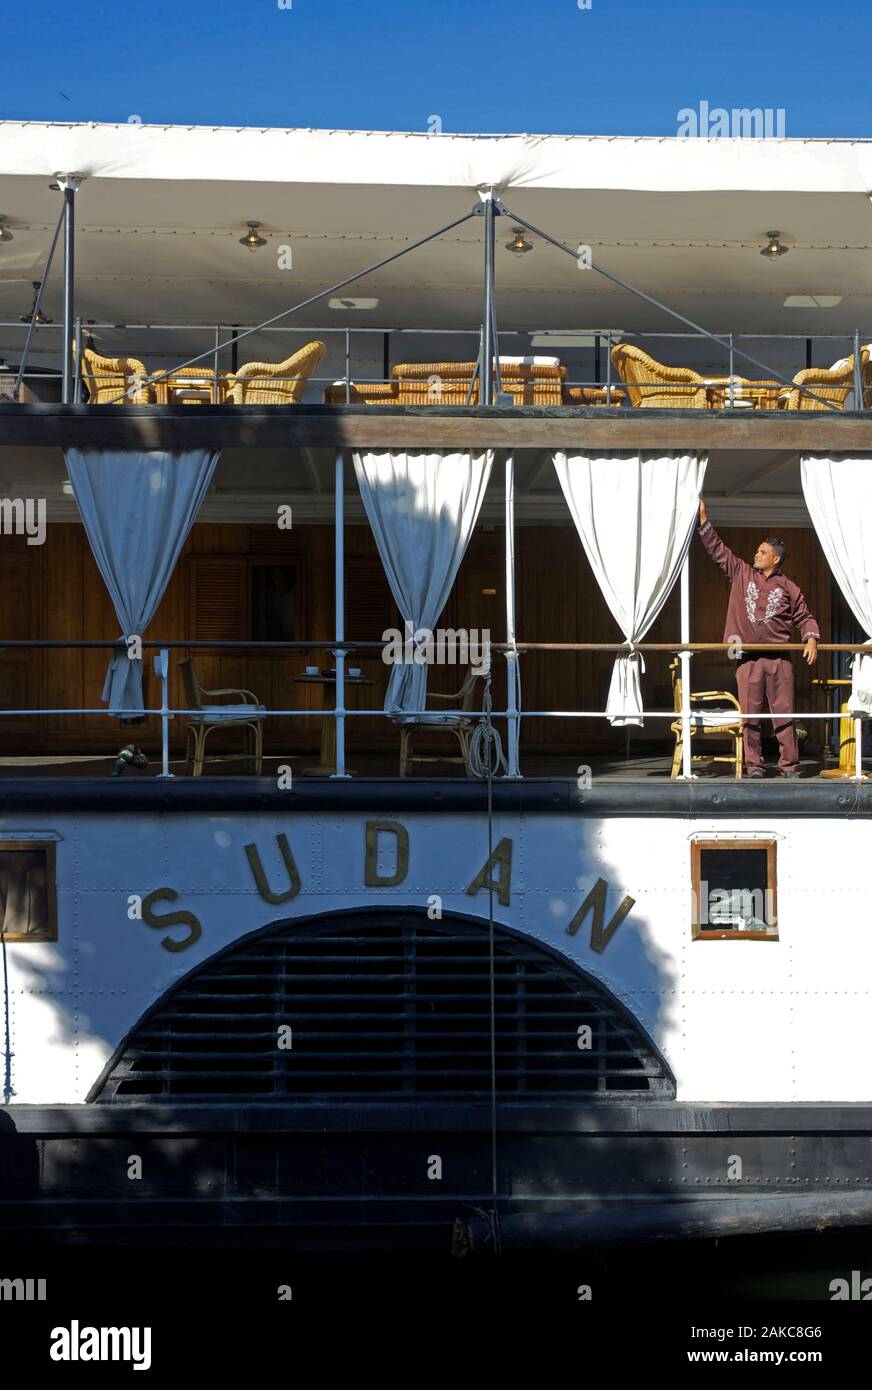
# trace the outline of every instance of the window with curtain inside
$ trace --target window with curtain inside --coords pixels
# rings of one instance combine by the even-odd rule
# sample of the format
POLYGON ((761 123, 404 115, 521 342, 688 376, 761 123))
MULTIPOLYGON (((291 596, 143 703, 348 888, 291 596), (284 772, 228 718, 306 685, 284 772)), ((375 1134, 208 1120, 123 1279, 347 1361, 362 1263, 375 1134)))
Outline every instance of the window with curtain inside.
POLYGON ((0 844, 0 938, 5 942, 52 941, 57 940, 55 868, 55 847, 53 842, 14 841, 0 844))

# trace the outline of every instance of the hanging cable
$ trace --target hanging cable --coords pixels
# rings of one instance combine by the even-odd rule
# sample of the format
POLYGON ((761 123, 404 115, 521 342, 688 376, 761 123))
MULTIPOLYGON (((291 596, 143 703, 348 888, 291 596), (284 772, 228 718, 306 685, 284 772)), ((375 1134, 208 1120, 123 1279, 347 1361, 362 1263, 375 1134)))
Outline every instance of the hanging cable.
POLYGON ((5 935, 0 932, 0 953, 2 953, 4 998, 4 1041, 5 1055, 3 1097, 4 1104, 9 1104, 14 1093, 12 1085, 12 1058, 10 1004, 8 977, 7 946, 5 935))
MULTIPOLYGON (((494 887, 493 874, 491 869, 488 888, 489 944, 491 1127, 491 1212, 490 1217, 491 1235, 494 1253, 499 1255, 501 1251, 498 1199, 496 1026, 494 887)), ((487 819, 488 863, 492 862, 494 849, 493 796, 493 776, 501 761, 505 765, 497 731, 492 727, 491 673, 489 667, 485 675, 484 716, 474 732, 470 747, 470 763, 472 764, 473 746, 487 782, 487 819)))

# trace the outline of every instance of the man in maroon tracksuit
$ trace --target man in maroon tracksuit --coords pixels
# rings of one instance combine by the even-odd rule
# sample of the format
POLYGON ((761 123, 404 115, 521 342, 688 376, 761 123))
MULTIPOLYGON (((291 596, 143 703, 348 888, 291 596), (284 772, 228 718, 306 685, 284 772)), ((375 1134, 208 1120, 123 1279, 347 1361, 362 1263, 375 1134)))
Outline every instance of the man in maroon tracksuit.
MULTIPOLYGON (((783 575, 781 568, 785 548, 783 542, 770 538, 760 543, 752 566, 732 553, 713 529, 701 498, 699 513, 699 536, 707 552, 731 580, 724 641, 740 643, 789 643, 795 626, 805 643, 804 658, 810 667, 816 662, 819 628, 798 586, 783 575)), ((794 674, 790 654, 748 653, 738 659, 737 680, 740 708, 745 715, 762 713, 765 699, 772 715, 794 710, 794 674)), ((779 766, 782 776, 798 777, 798 749, 793 721, 773 722, 779 745, 779 766)), ((749 777, 765 777, 760 723, 745 721, 743 730, 744 760, 749 777)))

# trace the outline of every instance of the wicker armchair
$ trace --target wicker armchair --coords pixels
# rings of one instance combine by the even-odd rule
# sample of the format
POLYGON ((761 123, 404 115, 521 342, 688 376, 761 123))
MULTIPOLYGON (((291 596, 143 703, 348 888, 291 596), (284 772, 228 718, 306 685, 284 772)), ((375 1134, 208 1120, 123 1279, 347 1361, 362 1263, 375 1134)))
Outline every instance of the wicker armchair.
MULTIPOLYGON (((784 389, 780 394, 781 407, 788 410, 819 411, 834 408, 844 410, 847 397, 855 385, 855 361, 853 355, 836 363, 828 369, 814 367, 802 370, 793 379, 794 387, 784 389), (800 387, 804 387, 813 392, 814 396, 807 395, 800 387)), ((872 407, 872 344, 861 347, 860 360, 864 410, 872 407)))
POLYGON ((309 377, 326 353, 326 345, 320 341, 313 341, 281 363, 247 362, 228 380, 230 385, 230 401, 236 405, 287 405, 300 403, 309 377))
POLYGON ((178 662, 186 703, 190 713, 187 728, 187 762, 192 763, 192 773, 195 778, 202 775, 205 758, 206 741, 209 734, 218 728, 242 728, 244 756, 252 759, 255 776, 260 776, 262 769, 262 753, 263 707, 251 691, 235 688, 207 690, 201 687, 191 659, 187 658, 178 662), (203 697, 229 696, 236 696, 240 703, 206 703, 203 697))
POLYGON ((470 765, 470 739, 477 720, 475 712, 481 705, 476 698, 477 683, 485 678, 483 672, 475 667, 468 667, 461 690, 448 694, 428 692, 429 699, 448 702, 453 708, 443 713, 421 712, 414 722, 404 721, 400 728, 399 777, 405 778, 413 762, 449 762, 462 764, 468 776, 472 775, 470 765), (434 756, 414 754, 412 741, 416 727, 451 733, 460 742, 460 757, 434 756))
POLYGON ((691 368, 672 367, 662 364, 632 344, 616 344, 611 353, 612 362, 622 381, 626 384, 632 406, 667 409, 704 409, 707 405, 706 380, 691 368))
MULTIPOLYGON (((691 765, 695 762, 726 763, 733 767, 735 779, 741 779, 743 764, 743 721, 732 716, 741 714, 738 700, 732 693, 724 691, 691 692, 690 698, 691 714, 689 733, 692 749, 694 738, 713 738, 731 741, 733 752, 716 755, 691 753, 691 765), (717 701, 717 707, 703 710, 697 706, 710 701, 717 701)), ((683 725, 680 718, 670 725, 675 740, 671 772, 671 779, 677 778, 683 767, 683 725)), ((676 657, 670 664, 675 712, 680 714, 682 707, 682 681, 680 660, 676 657)))
POLYGON ((85 346, 81 355, 82 379, 88 391, 88 404, 153 404, 155 399, 146 368, 142 362, 131 357, 106 357, 85 346))

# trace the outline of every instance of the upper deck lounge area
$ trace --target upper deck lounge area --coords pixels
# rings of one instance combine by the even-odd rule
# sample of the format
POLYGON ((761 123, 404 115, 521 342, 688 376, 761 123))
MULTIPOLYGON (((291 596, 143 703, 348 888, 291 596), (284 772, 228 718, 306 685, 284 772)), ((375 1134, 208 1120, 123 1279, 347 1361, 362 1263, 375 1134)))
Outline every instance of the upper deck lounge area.
MULTIPOLYGON (((490 697, 512 776, 571 778, 584 766, 600 781, 665 782, 695 776, 688 758, 694 696, 733 690, 735 667, 722 638, 725 594, 693 541, 644 640, 629 638, 584 561, 559 461, 691 459, 725 541, 745 559, 773 528, 787 540, 789 568, 822 625, 817 685, 795 652, 804 774, 861 775, 860 721, 839 725, 851 652, 868 637, 832 574, 809 508, 803 461, 872 457, 872 297, 865 272, 872 241, 872 152, 865 142, 623 140, 5 125, 0 174, 0 372, 0 571, 0 777, 104 776, 126 736, 146 746, 153 771, 181 773, 192 709, 182 667, 191 658, 203 691, 249 692, 263 708, 263 771, 274 779, 285 761, 304 777, 392 776, 402 768, 401 722, 385 714, 384 632, 404 622, 372 512, 386 484, 364 485, 377 457, 465 459, 481 490, 441 619, 453 629, 489 632, 494 658, 490 697), (212 458, 159 603, 142 630, 145 725, 125 731, 100 703, 99 684, 120 622, 94 560, 94 519, 83 532, 80 454, 106 472, 106 542, 112 542, 112 487, 133 454, 177 459, 212 458), (606 715, 611 664, 628 647, 645 658, 645 724, 626 728, 606 715), (50 544, 38 544, 11 523, 26 505, 42 506, 50 544), (167 652, 166 685, 150 661, 167 652)), ((415 752, 440 762, 446 741, 431 725, 415 733, 415 752)), ((459 671, 433 669, 431 695, 457 694, 459 671)), ((234 739, 219 728, 211 745, 222 752, 234 739)), ((718 781, 740 769, 712 763, 718 781)))

